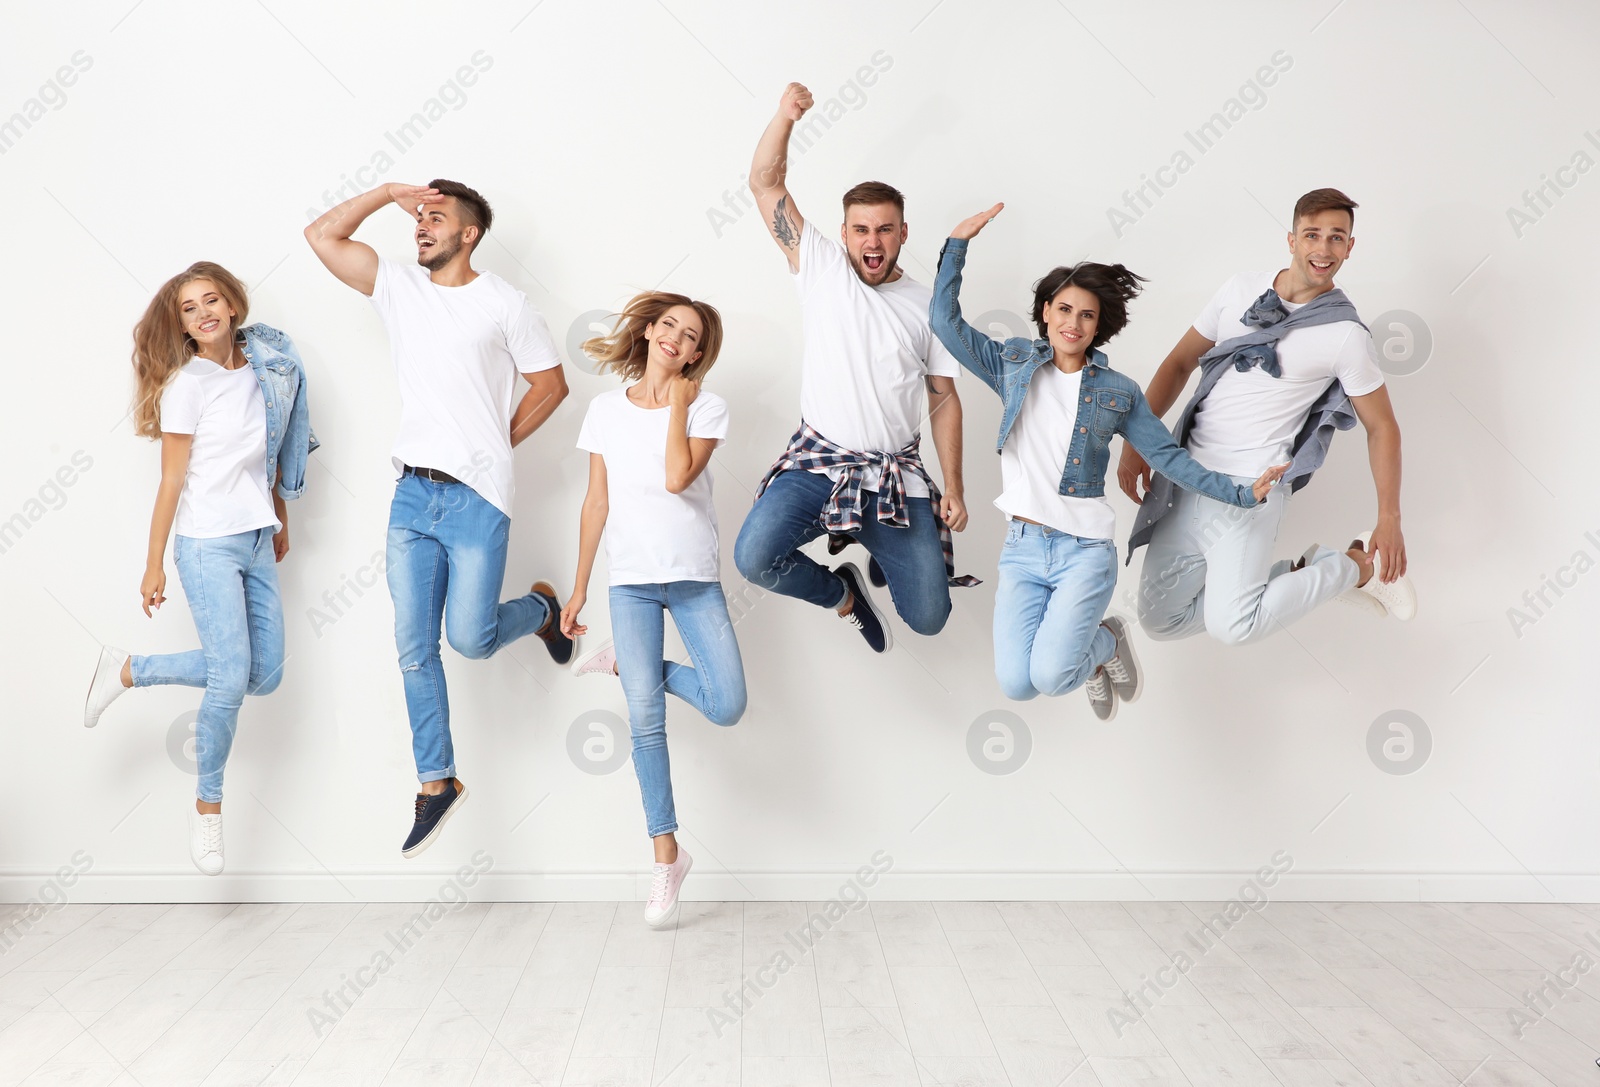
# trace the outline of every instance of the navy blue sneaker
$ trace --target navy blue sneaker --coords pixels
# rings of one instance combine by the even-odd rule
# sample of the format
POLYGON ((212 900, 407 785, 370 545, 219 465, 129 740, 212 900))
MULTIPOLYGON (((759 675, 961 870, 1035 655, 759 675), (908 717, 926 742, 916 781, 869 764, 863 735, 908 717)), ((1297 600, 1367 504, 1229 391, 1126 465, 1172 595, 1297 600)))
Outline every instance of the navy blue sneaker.
POLYGON ((544 643, 553 661, 560 665, 568 665, 572 659, 574 648, 574 641, 562 634, 560 616, 563 607, 556 596, 554 587, 548 582, 541 581, 535 583, 530 590, 531 594, 543 598, 549 608, 550 617, 545 626, 535 634, 544 643))
POLYGON ((832 571, 844 581, 854 602, 851 612, 843 617, 862 634, 861 635, 874 652, 883 653, 892 648, 892 636, 888 625, 870 597, 865 590, 860 570, 854 563, 846 562, 832 571))
POLYGON ((459 808, 468 794, 464 786, 458 779, 450 779, 442 793, 434 795, 420 793, 416 796, 414 825, 402 848, 402 854, 408 857, 415 856, 425 849, 436 837, 449 815, 459 808))

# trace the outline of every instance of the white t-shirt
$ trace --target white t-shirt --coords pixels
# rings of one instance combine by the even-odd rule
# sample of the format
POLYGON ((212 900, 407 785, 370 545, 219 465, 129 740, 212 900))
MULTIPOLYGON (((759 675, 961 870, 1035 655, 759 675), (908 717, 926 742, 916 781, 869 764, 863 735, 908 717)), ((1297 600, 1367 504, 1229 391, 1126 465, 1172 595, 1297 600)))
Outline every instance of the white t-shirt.
MULTIPOLYGON (((609 510, 605 538, 610 585, 720 580, 720 555, 710 465, 682 493, 672 494, 666 487, 665 456, 671 408, 644 409, 629 399, 625 388, 596 395, 589 405, 576 443, 579 448, 601 455, 605 461, 609 510)), ((719 446, 727 439, 728 413, 724 399, 703 389, 689 407, 686 430, 690 438, 715 439, 719 446)))
MULTIPOLYGON (((1213 386, 1191 424, 1185 445, 1203 467, 1234 476, 1257 476, 1269 467, 1289 460, 1289 450, 1317 400, 1336 378, 1351 397, 1369 394, 1385 383, 1372 338, 1358 323, 1343 321, 1294 329, 1279 340, 1276 346, 1282 376, 1275 379, 1257 367, 1241 372, 1229 367, 1213 386)), ((1275 282, 1275 272, 1255 272, 1236 275, 1221 288, 1193 323, 1202 336, 1217 343, 1258 330, 1245 326, 1240 319, 1256 299, 1275 282)), ((1285 302, 1290 314, 1301 306, 1285 302)))
MULTIPOLYGON (((802 228, 796 281, 802 304, 803 336, 801 418, 831 442, 854 451, 898 451, 918 433, 926 402, 925 376, 955 377, 961 367, 933 334, 928 319, 932 290, 905 275, 878 287, 867 286, 855 272, 841 243, 826 238, 808 220, 802 228)), ((906 495, 926 498, 928 490, 916 477, 906 476, 906 495)), ((863 474, 863 489, 878 490, 881 473, 872 469, 863 474)), ((831 469, 825 472, 837 482, 845 469, 831 469)))
POLYGON ((447 287, 434 284, 425 268, 381 259, 371 300, 389 333, 401 400, 401 421, 391 454, 397 477, 406 465, 436 469, 454 476, 510 517, 514 490, 510 427, 518 372, 531 373, 560 366, 560 356, 543 317, 528 302, 524 294, 493 273, 483 272, 465 286, 447 287))
POLYGON ((1003 490, 993 503, 1010 519, 1019 516, 1067 533, 1091 539, 1109 539, 1115 537, 1115 512, 1104 497, 1065 496, 1059 493, 1077 415, 1082 370, 1066 373, 1048 362, 1034 371, 1027 393, 1001 453, 1003 490))
POLYGON ((175 532, 191 538, 215 538, 269 527, 280 530, 271 496, 266 465, 267 432, 265 402, 255 370, 249 363, 231 371, 205 358, 195 357, 174 376, 161 395, 159 414, 162 433, 193 435, 188 468, 176 513, 175 532))

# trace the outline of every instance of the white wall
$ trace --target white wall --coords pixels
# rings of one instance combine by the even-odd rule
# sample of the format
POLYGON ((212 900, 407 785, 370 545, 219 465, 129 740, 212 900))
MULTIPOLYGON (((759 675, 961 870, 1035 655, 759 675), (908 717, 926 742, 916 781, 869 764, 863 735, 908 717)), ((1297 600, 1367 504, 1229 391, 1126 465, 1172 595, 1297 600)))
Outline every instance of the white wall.
MULTIPOLYGON (((321 630, 311 612, 382 549, 397 402, 385 335, 367 303, 320 268, 299 233, 344 179, 420 182, 441 174, 481 187, 499 214, 479 262, 525 290, 564 343, 579 318, 659 283, 715 302, 728 319, 727 346, 710 384, 732 404, 734 431, 714 466, 729 593, 742 587, 730 553, 753 486, 797 421, 798 309, 782 259, 751 212, 716 224, 787 79, 844 102, 840 118, 791 169, 801 210, 830 230, 846 186, 879 177, 909 193, 908 271, 926 282, 948 226, 1000 198, 1009 208, 974 246, 967 311, 1024 310, 1031 281, 1059 261, 1122 261, 1153 280, 1110 356, 1142 382, 1226 275, 1282 264, 1284 223, 1298 193, 1331 183, 1360 200, 1356 251, 1340 280, 1392 352, 1431 339, 1431 351, 1392 361, 1391 394, 1405 433, 1404 527, 1422 611, 1409 626, 1331 607, 1255 648, 1141 642, 1150 687, 1108 727, 1095 722, 1082 695, 1008 705, 993 680, 990 626, 999 545, 997 399, 964 379, 970 528, 958 539, 958 565, 985 578, 931 640, 897 627, 893 654, 876 660, 827 612, 749 590, 739 630, 752 697, 745 721, 725 732, 675 704, 669 715, 679 809, 701 896, 826 895, 881 849, 895 862, 884 896, 1225 896, 1280 850, 1293 859, 1287 896, 1600 898, 1600 763, 1592 637, 1600 609, 1600 531, 1585 431, 1597 383, 1580 307, 1592 303, 1598 177, 1566 169, 1600 159, 1593 49, 1600 13, 1588 4, 1310 2, 1283 4, 938 3, 594 3, 184 5, 119 1, 14 10, 0 44, 0 117, 19 108, 80 51, 90 64, 1 155, 8 401, 0 516, 28 522, 0 555, 7 817, 0 821, 0 892, 24 900, 81 849, 93 864, 70 894, 87 898, 427 897, 479 848, 495 862, 484 896, 633 896, 650 857, 632 768, 588 774, 567 753, 575 721, 626 711, 618 688, 559 671, 531 638, 485 663, 446 653, 460 766, 475 795, 427 856, 402 863, 414 779, 387 594, 380 582, 321 630), (175 688, 132 692, 91 733, 78 722, 99 642, 150 653, 190 648, 196 637, 170 562, 171 601, 152 622, 135 605, 159 463, 127 423, 129 329, 160 281, 199 258, 221 261, 252 285, 252 316, 289 330, 305 355, 320 439, 281 574, 290 654, 282 689, 245 707, 227 779, 228 875, 207 881, 188 864, 183 827, 193 779, 173 754, 199 693, 175 688), (984 773, 968 754, 974 722, 1002 711, 1021 718, 1032 752, 1013 774, 984 773), (1432 753, 1407 775, 1368 754, 1374 722, 1402 710, 1424 721, 1432 753), (1186 139, 1277 54, 1285 72, 1204 155, 1186 139), (476 55, 487 71, 403 154, 386 139, 476 55), (1182 149, 1195 160, 1137 221, 1114 230, 1107 210, 1182 149), (1540 218, 1511 223, 1525 191, 1556 177, 1571 185, 1540 218), (1570 585, 1536 616, 1523 599, 1564 568, 1570 585), (44 485, 81 451, 93 464, 57 493, 44 485), (842 91, 878 58, 874 84, 842 91)), ((569 366, 573 397, 520 451, 508 590, 544 576, 570 586, 585 468, 573 444, 586 400, 613 383, 569 366)), ((1359 433, 1340 436, 1328 465, 1295 501, 1279 551, 1345 542, 1374 522, 1373 490, 1359 433)), ((359 235, 393 257, 409 255, 407 224, 384 212, 359 235)), ((607 628, 602 579, 588 621, 607 628)), ((1125 611, 1138 559, 1117 590, 1125 611)), ((1123 534, 1133 507, 1114 496, 1123 534)))

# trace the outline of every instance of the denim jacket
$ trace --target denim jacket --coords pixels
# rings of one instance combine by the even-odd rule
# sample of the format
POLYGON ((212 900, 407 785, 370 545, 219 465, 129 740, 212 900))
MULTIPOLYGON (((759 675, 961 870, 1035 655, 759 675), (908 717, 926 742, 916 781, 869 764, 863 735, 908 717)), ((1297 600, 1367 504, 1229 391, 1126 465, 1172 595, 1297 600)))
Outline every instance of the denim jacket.
POLYGON ((276 484, 276 493, 285 500, 295 500, 303 494, 307 458, 320 446, 311 427, 306 381, 300 357, 290 338, 278 329, 259 323, 244 327, 240 332, 243 353, 254 369, 264 396, 267 421, 267 473, 269 485, 276 484), (281 462, 282 480, 276 476, 281 462))
MULTIPOLYGON (((1091 498, 1103 496, 1111 437, 1120 434, 1156 469, 1188 489, 1229 504, 1247 508, 1257 505, 1251 486, 1236 484, 1229 476, 1202 468, 1177 442, 1150 409, 1137 382, 1111 369, 1103 352, 1093 348, 1082 371, 1081 392, 1072 437, 1058 492, 1064 496, 1091 498)), ((1052 364, 1053 350, 1048 341, 1017 337, 998 344, 962 319, 959 303, 961 276, 968 240, 949 238, 942 249, 930 310, 930 325, 939 339, 964 367, 973 372, 1002 398, 1004 409, 995 451, 1000 453, 1019 414, 1033 374, 1042 365, 1052 364)))

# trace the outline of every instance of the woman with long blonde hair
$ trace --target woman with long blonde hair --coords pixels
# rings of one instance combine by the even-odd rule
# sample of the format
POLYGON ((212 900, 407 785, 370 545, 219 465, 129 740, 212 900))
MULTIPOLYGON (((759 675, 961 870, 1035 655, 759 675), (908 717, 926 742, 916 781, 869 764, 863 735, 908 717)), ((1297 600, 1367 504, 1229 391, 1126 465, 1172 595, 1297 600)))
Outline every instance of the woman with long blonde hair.
POLYGON ((302 494, 307 457, 318 445, 311 429, 302 363, 289 336, 265 324, 244 325, 249 304, 244 284, 218 264, 200 261, 163 284, 134 330, 135 430, 161 444, 161 478, 153 513, 140 601, 147 618, 166 600, 165 547, 175 528, 174 558, 203 648, 182 653, 142 656, 103 646, 86 700, 84 724, 92 728, 112 701, 130 687, 169 684, 204 688, 196 725, 197 800, 190 818, 190 857, 202 872, 214 876, 224 868, 221 811, 223 773, 245 694, 269 694, 280 682, 284 655, 283 615, 275 566, 289 550, 286 502, 302 494))
POLYGON ((720 581, 720 556, 709 460, 728 432, 726 401, 700 387, 719 354, 722 338, 721 317, 712 306, 678 294, 650 291, 634 298, 622 311, 611 335, 586 340, 581 348, 602 367, 633 384, 598 395, 590 404, 576 444, 590 453, 589 486, 582 508, 576 584, 560 618, 568 638, 587 633, 579 621, 602 531, 605 535, 613 639, 574 663, 575 674, 618 675, 628 702, 633 759, 654 851, 651 889, 645 908, 646 923, 657 928, 675 917, 680 887, 693 861, 679 845, 665 730, 667 692, 677 695, 718 726, 735 725, 746 707, 746 691, 741 658, 720 581), (688 665, 663 660, 665 614, 670 613, 691 659, 688 665))

